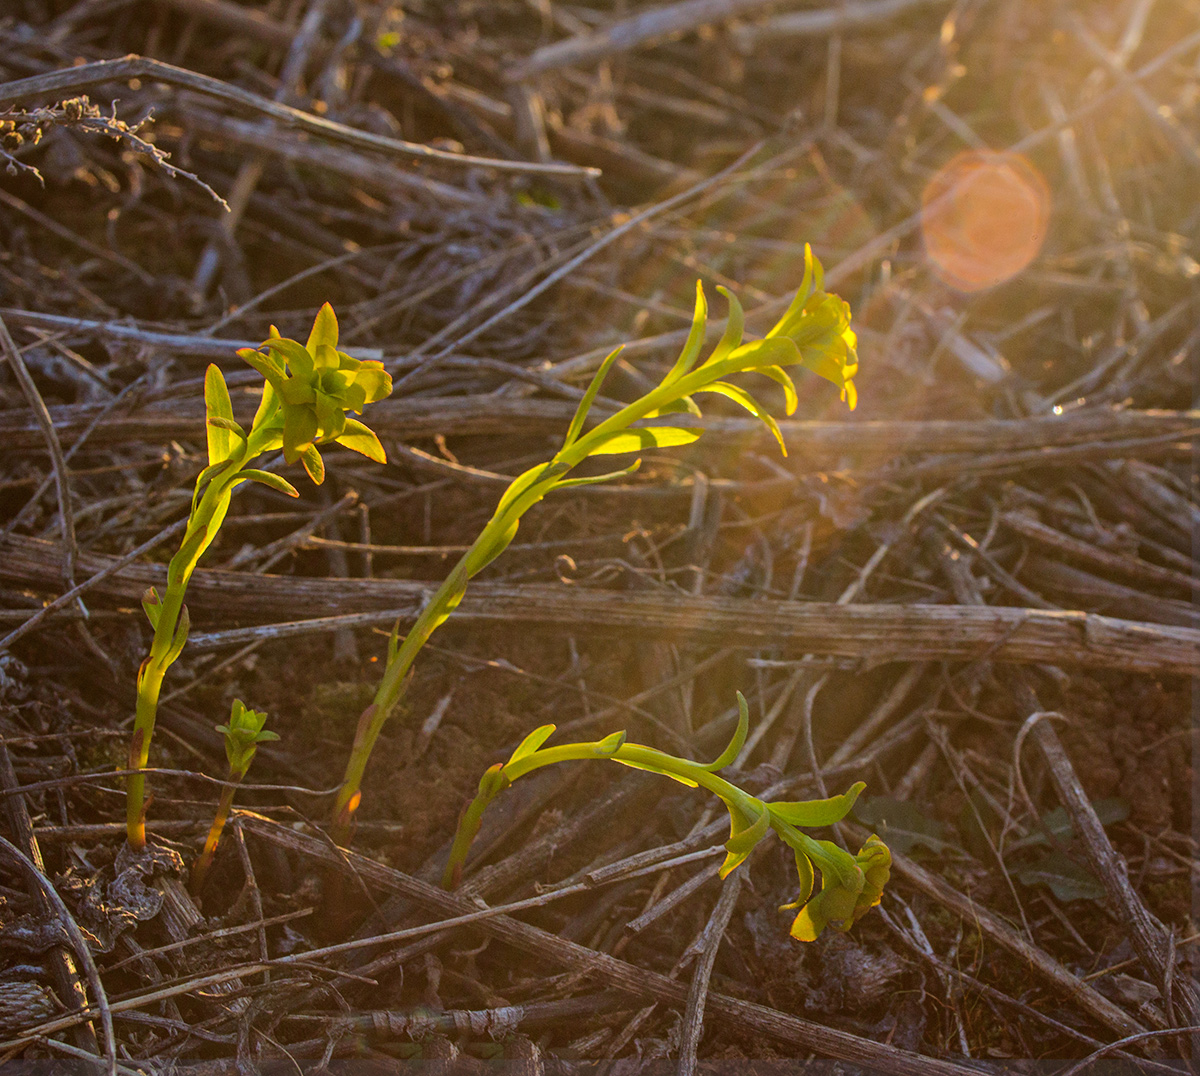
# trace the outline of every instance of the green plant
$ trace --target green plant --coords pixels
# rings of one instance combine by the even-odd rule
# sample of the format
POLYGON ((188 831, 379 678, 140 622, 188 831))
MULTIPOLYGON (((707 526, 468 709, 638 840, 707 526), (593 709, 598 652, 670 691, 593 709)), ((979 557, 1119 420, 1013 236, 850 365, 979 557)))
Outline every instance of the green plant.
POLYGON ((485 772, 475 797, 462 813, 443 878, 445 888, 454 888, 460 880, 463 866, 488 804, 518 778, 550 764, 591 759, 605 759, 665 776, 691 787, 703 787, 721 799, 730 814, 730 837, 725 846, 727 855, 718 872, 724 879, 769 832, 773 831, 793 850, 801 889, 797 900, 783 908, 799 910, 791 929, 792 937, 812 942, 828 925, 844 933, 879 900, 890 873, 890 849, 873 833, 855 857, 830 841, 816 840, 801 830, 831 825, 844 819, 865 785, 858 781, 842 795, 823 800, 765 803, 716 774, 734 761, 743 747, 748 729, 748 706, 738 692, 739 722, 731 742, 715 761, 707 765, 672 756, 651 747, 627 742, 623 730, 598 741, 542 748, 557 727, 552 724, 541 726, 526 737, 505 764, 497 763, 485 772), (814 897, 815 869, 821 871, 822 889, 814 897))
MULTIPOLYGON (((347 411, 360 412, 364 405, 384 398, 391 392, 391 379, 379 362, 362 362, 336 350, 339 328, 332 308, 326 303, 317 314, 306 346, 280 336, 275 329, 259 349, 241 349, 238 354, 265 377, 262 398, 248 434, 234 419, 230 397, 222 372, 213 364, 206 371, 205 392, 208 464, 196 479, 187 527, 179 549, 168 565, 166 591, 161 597, 152 586, 141 601, 154 633, 150 649, 138 672, 135 720, 127 768, 138 771, 146 768, 163 678, 186 643, 190 619, 183 599, 196 563, 218 534, 237 485, 250 480, 297 498, 299 494, 290 483, 276 474, 249 466, 262 455, 282 448, 288 464, 300 460, 315 484, 324 481, 324 465, 317 445, 335 442, 382 463, 387 459, 376 435, 362 423, 345 415, 347 411)), ((145 777, 137 772, 127 779, 127 840, 133 849, 145 846, 145 777)))
POLYGON ((223 790, 202 853, 194 865, 191 878, 192 891, 197 894, 201 891, 231 809, 237 785, 245 778, 260 743, 280 740, 276 733, 264 730, 267 714, 249 709, 239 700, 234 699, 228 724, 216 726, 216 730, 224 735, 229 771, 228 783, 223 790))
POLYGON ((374 699, 360 716, 351 755, 333 811, 334 838, 344 844, 350 837, 354 814, 361 800, 361 783, 367 761, 384 725, 399 701, 417 653, 463 599, 469 580, 498 557, 515 537, 522 514, 554 490, 607 481, 634 472, 641 460, 622 470, 597 476, 568 478, 570 471, 589 458, 690 444, 701 437, 702 429, 670 424, 670 416, 701 414, 692 397, 703 392, 725 396, 763 421, 786 454, 783 438, 773 417, 747 390, 724 379, 745 372, 762 373, 783 386, 788 415, 796 409, 796 389, 785 367, 802 365, 838 385, 852 409, 856 401, 853 381, 857 360, 848 304, 823 290, 823 269, 807 246, 802 285, 785 314, 763 339, 743 344, 744 312, 734 296, 720 287, 731 308, 726 329, 711 355, 698 365, 705 336, 707 302, 699 282, 692 326, 680 356, 657 387, 584 432, 589 412, 620 349, 607 356, 581 399, 560 451, 550 460, 517 476, 502 496, 489 522, 427 603, 402 643, 394 633, 384 673, 374 699))

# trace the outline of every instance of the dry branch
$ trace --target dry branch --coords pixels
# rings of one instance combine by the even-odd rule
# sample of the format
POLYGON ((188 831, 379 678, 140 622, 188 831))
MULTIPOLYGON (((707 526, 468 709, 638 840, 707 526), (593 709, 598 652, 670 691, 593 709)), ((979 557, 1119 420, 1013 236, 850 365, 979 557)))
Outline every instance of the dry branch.
POLYGON ((200 92, 223 101, 269 116, 287 128, 299 130, 343 145, 428 161, 468 167, 483 167, 502 172, 546 175, 577 179, 599 175, 598 170, 553 163, 544 164, 478 157, 448 152, 350 127, 268 99, 220 80, 152 59, 131 55, 121 59, 101 61, 0 84, 0 105, 13 105, 40 98, 50 98, 88 87, 137 78, 153 79, 200 92))
MULTIPOLYGON (((714 1020, 827 1056, 870 1066, 873 1071, 904 1076, 968 1076, 972 1071, 953 1063, 911 1053, 720 993, 709 993, 706 1010, 714 1020)), ((474 928, 550 963, 581 971, 635 996, 657 999, 677 1006, 687 1001, 687 985, 499 914, 479 921, 474 928)), ((320 839, 305 835, 249 814, 242 821, 246 831, 279 846, 342 869, 348 869, 366 883, 392 893, 401 894, 448 918, 480 911, 473 902, 357 854, 338 849, 320 839)))
MULTIPOLYGON (((1006 607, 846 605, 651 594, 608 593, 564 586, 476 584, 454 615, 458 623, 565 625, 616 634, 750 647, 783 646, 791 652, 854 658, 877 664, 894 661, 947 660, 1061 664, 1142 672, 1193 675, 1200 673, 1200 630, 1116 619, 1082 612, 1059 612, 1006 607)), ((247 619, 317 617, 382 610, 390 616, 414 616, 431 589, 426 583, 380 579, 326 579, 247 574, 209 569, 196 571, 188 594, 194 619, 206 614, 247 619)), ((58 580, 59 548, 57 543, 13 535, 0 536, 0 576, 27 585, 53 587, 58 580)), ((164 586, 165 567, 136 563, 110 575, 94 591, 127 600, 139 599, 148 585, 164 586)), ((90 574, 110 567, 113 557, 81 555, 79 570, 90 574)), ((222 642, 244 642, 239 634, 222 642)))

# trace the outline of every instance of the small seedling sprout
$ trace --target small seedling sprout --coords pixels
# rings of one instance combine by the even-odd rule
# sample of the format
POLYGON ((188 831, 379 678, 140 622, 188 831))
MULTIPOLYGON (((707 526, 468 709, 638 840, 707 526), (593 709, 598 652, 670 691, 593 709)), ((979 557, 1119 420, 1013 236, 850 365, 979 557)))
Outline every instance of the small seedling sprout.
POLYGON ((229 767, 228 782, 222 792, 202 853, 194 865, 191 878, 192 892, 198 895, 202 888, 230 813, 237 785, 245 778, 260 743, 280 740, 276 733, 264 729, 267 713, 247 709, 241 700, 234 699, 229 722, 215 727, 225 737, 225 749, 229 767))
POLYGON ((351 837, 354 815, 361 801, 361 783, 369 757, 384 725, 401 698, 415 658, 428 639, 461 602, 470 579, 498 557, 514 539, 522 515, 554 490, 608 481, 629 475, 639 467, 640 459, 621 470, 590 477, 567 477, 573 469, 589 458, 691 444, 701 436, 702 429, 673 423, 674 418, 701 415, 693 397, 705 393, 722 394, 764 422, 786 455, 786 447, 775 419, 745 388, 724 379, 747 371, 763 374, 783 387, 788 415, 795 411, 798 395, 786 368, 802 365, 837 385, 851 408, 855 407, 856 339, 850 328, 850 309, 842 299, 824 291, 822 267, 806 245, 804 278, 789 308, 764 339, 743 343, 744 315, 738 300, 724 288, 719 288, 729 303, 728 325, 714 350, 700 363, 707 321, 707 300, 698 282, 693 323, 677 361, 657 387, 585 431, 590 410, 621 349, 606 357, 578 405, 561 448, 552 459, 519 475, 503 494, 489 522, 425 606, 403 641, 393 632, 385 669, 373 701, 360 716, 349 762, 334 808, 333 836, 344 845, 351 837))
MULTIPOLYGON (((184 597, 198 560, 215 539, 228 510, 234 490, 245 481, 257 482, 295 498, 300 495, 290 482, 271 472, 249 466, 262 455, 282 448, 287 463, 301 462, 315 484, 324 481, 324 464, 317 446, 336 442, 381 463, 387 460, 378 438, 366 425, 346 415, 391 394, 391 380, 380 362, 361 361, 337 350, 338 324, 332 308, 326 303, 317 314, 306 345, 280 337, 275 328, 259 349, 241 349, 238 354, 265 377, 262 398, 248 434, 234 419, 228 388, 219 367, 210 364, 204 377, 208 463, 196 480, 187 527, 179 549, 168 565, 166 590, 162 595, 152 586, 141 601, 154 633, 149 653, 138 671, 135 721, 127 768, 141 771, 147 765, 161 688, 166 672, 180 654, 188 637, 189 619, 184 597)), ((145 777, 137 772, 127 779, 127 841, 135 851, 145 847, 145 777)))
POLYGON ((720 798, 730 814, 730 835, 719 873, 722 879, 740 865, 759 842, 773 830, 794 852, 799 882, 798 899, 782 908, 797 911, 790 934, 802 941, 814 941, 827 925, 844 933, 871 908, 879 903, 891 870, 890 849, 873 833, 855 856, 830 841, 814 839, 801 830, 834 825, 848 814, 865 785, 857 781, 843 795, 821 800, 790 802, 766 802, 751 795, 717 774, 737 758, 746 740, 749 725, 747 702, 738 691, 739 722, 732 740, 719 757, 708 765, 672 756, 648 746, 629 743, 623 730, 598 741, 542 747, 557 729, 552 723, 537 728, 524 739, 506 763, 494 765, 485 772, 476 795, 461 816, 443 878, 445 888, 455 888, 489 802, 519 778, 548 764, 602 758, 667 777, 690 787, 702 787, 720 798), (821 871, 821 891, 814 896, 815 869, 821 871))

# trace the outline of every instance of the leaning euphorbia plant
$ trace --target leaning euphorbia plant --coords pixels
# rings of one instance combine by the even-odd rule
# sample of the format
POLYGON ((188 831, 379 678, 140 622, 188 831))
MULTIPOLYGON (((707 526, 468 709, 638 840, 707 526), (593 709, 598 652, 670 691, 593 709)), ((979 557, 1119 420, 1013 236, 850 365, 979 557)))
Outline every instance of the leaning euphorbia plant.
POLYGON ((792 936, 802 941, 814 941, 827 925, 844 932, 879 901, 890 874, 891 858, 889 848, 873 833, 854 857, 833 842, 812 838, 802 829, 829 826, 845 818, 865 785, 858 781, 842 795, 822 800, 768 803, 751 795, 717 774, 735 760, 745 743, 748 727, 748 706, 738 692, 739 721, 734 736, 724 752, 709 765, 672 756, 651 747, 627 742, 625 732, 616 732, 599 741, 542 747, 557 729, 552 723, 532 731, 504 764, 497 763, 485 772, 475 797, 462 814, 443 879, 445 888, 455 888, 488 804, 517 779, 549 764, 602 758, 671 778, 690 787, 701 787, 720 798, 730 814, 730 835, 719 874, 723 879, 746 859, 753 848, 773 830, 793 851, 799 879, 798 900, 782 907, 798 911, 791 929, 792 936), (815 869, 821 872, 822 889, 814 897, 815 869))
POLYGON ((856 343, 846 302, 824 291, 821 266, 807 248, 802 286, 782 318, 763 339, 743 343, 744 314, 736 298, 720 287, 731 306, 726 330, 713 351, 701 362, 708 308, 703 289, 698 283, 694 319, 682 352, 659 386, 585 431, 590 410, 620 349, 607 357, 581 399, 562 446, 553 458, 528 470, 511 483, 482 532, 432 596, 401 644, 394 636, 381 682, 374 699, 360 717, 350 758, 334 810, 334 836, 344 844, 349 838, 367 761, 383 727, 403 694, 406 678, 420 649, 463 599, 469 580, 498 557, 514 539, 522 515, 551 491, 623 477, 638 468, 640 460, 622 470, 591 477, 567 477, 578 465, 591 458, 688 444, 700 438, 702 429, 674 424, 672 418, 701 415, 694 398, 707 392, 727 397, 763 421, 786 453, 777 422, 746 388, 725 379, 746 372, 763 374, 783 387, 788 415, 794 411, 798 396, 787 368, 803 366, 838 385, 851 408, 855 406, 856 343))
MULTIPOLYGON (((210 364, 205 379, 208 466, 197 477, 187 527, 180 548, 168 565, 166 591, 161 595, 151 586, 141 602, 154 632, 149 654, 138 671, 135 721, 127 768, 137 771, 146 768, 163 678, 184 647, 190 625, 184 595, 198 560, 214 540, 228 510, 234 490, 244 481, 258 482, 293 497, 300 496, 291 483, 276 474, 251 466, 259 457, 282 448, 288 464, 300 460, 315 484, 323 482, 324 466, 318 446, 335 442, 380 463, 387 461, 377 436, 362 423, 345 415, 390 394, 392 381, 379 362, 361 361, 337 350, 338 325, 332 308, 326 303, 317 315, 306 345, 280 337, 275 328, 259 349, 241 349, 238 354, 265 377, 261 402, 248 433, 234 419, 228 389, 219 367, 210 364)), ((138 851, 145 846, 145 777, 137 772, 127 779, 127 840, 138 851)))

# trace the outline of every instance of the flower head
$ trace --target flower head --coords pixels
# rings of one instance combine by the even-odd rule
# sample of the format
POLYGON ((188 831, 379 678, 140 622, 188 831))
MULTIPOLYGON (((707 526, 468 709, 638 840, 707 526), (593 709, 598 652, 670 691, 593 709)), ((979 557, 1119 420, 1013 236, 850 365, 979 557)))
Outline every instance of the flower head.
POLYGON ((805 271, 801 286, 788 309, 780 320, 767 334, 767 339, 779 336, 787 337, 795 342, 803 358, 803 366, 840 387, 842 398, 852 410, 856 407, 857 395, 853 380, 858 368, 856 335, 850 328, 850 306, 837 296, 823 291, 824 279, 823 268, 806 243, 805 252, 805 271))
POLYGON ((363 423, 347 417, 346 412, 360 413, 365 405, 386 398, 392 391, 392 379, 379 361, 359 360, 337 350, 338 324, 331 306, 326 302, 317 315, 306 345, 281 337, 272 325, 270 337, 257 349, 241 349, 238 354, 265 377, 267 384, 259 414, 264 418, 271 407, 277 407, 282 449, 288 463, 301 459, 314 482, 322 482, 325 468, 316 445, 335 442, 382 463, 387 458, 377 436, 363 423))
POLYGON ((216 726, 216 730, 224 735, 227 758, 232 773, 244 774, 249 767, 259 743, 279 740, 277 733, 263 730, 268 714, 249 709, 239 700, 235 699, 232 704, 229 724, 216 726))
POLYGON ((796 902, 782 906, 781 910, 799 909, 790 932, 793 937, 803 941, 814 941, 827 926, 844 933, 871 908, 879 904, 884 887, 890 875, 891 858, 890 849, 873 833, 852 862, 839 871, 822 868, 822 889, 812 896, 813 872, 811 861, 798 850, 796 856, 801 882, 801 894, 796 902))

